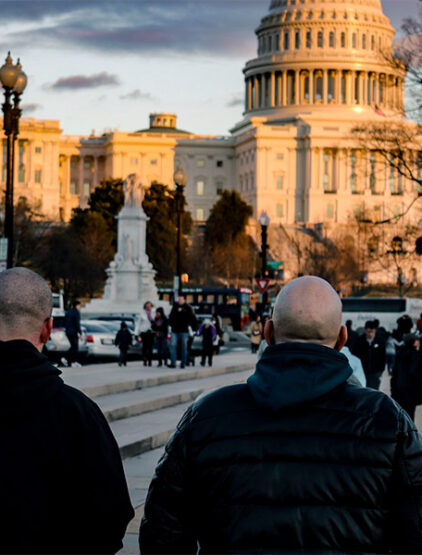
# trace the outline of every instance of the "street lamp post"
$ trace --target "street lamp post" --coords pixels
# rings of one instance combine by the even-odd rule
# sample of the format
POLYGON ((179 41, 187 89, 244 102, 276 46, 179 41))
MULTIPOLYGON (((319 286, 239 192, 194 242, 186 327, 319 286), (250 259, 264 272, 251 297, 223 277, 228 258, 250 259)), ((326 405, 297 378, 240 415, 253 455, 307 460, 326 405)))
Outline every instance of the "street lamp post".
POLYGON ((7 240, 7 268, 13 267, 13 256, 14 224, 13 220, 14 210, 13 193, 14 195, 14 145, 19 133, 19 121, 21 114, 21 110, 19 106, 20 97, 26 86, 27 82, 27 77, 23 70, 18 58, 18 64, 13 65, 11 56, 9 51, 5 64, 0 69, 0 81, 3 86, 4 90, 5 101, 2 106, 3 114, 3 126, 6 137, 7 144, 6 187, 5 212, 4 233, 7 240), (10 101, 13 93, 13 103, 10 101))
POLYGON ((182 283, 181 279, 182 271, 182 260, 183 238, 183 220, 185 199, 184 196, 184 188, 187 182, 187 177, 180 165, 174 174, 174 180, 176 187, 175 201, 176 205, 177 221, 177 236, 176 253, 177 257, 176 262, 176 275, 174 281, 174 300, 176 301, 182 293, 182 283))
MULTIPOLYGON (((261 226, 261 251, 260 255, 262 260, 261 275, 262 279, 267 277, 267 253, 268 247, 267 236, 267 232, 270 221, 269 217, 266 212, 262 212, 259 218, 259 222, 261 226)), ((262 309, 265 310, 268 298, 268 294, 266 290, 262 295, 262 309)))

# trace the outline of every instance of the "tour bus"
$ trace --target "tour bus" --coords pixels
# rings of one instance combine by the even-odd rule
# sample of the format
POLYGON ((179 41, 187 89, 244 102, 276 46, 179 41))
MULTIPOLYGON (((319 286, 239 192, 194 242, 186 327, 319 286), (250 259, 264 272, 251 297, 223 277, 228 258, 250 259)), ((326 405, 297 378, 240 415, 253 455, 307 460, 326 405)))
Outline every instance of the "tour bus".
MULTIPOLYGON (((182 293, 185 298, 187 303, 191 305, 197 316, 202 317, 206 316, 210 317, 214 314, 220 316, 225 324, 231 324, 235 331, 243 330, 244 326, 248 323, 250 303, 251 290, 246 288, 192 288, 184 287, 182 293)), ((174 296, 174 292, 172 288, 158 288, 159 299, 173 303, 174 296)))
POLYGON ((379 320, 381 326, 390 331, 396 328, 397 319, 406 314, 412 319, 414 325, 422 312, 422 299, 416 298, 403 298, 393 297, 389 298, 381 297, 346 297, 341 299, 343 306, 343 324, 348 320, 352 321, 354 329, 364 326, 366 321, 375 319, 379 320))

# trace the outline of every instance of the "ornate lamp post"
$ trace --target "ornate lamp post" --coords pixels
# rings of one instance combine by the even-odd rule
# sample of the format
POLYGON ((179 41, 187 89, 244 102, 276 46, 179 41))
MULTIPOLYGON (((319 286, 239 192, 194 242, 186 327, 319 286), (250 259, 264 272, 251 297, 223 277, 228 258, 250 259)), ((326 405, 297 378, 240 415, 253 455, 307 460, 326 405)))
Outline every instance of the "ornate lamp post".
MULTIPOLYGON (((259 217, 259 222, 261 226, 261 251, 260 255, 262 260, 261 275, 262 278, 266 278, 267 274, 267 252, 268 248, 267 235, 267 231, 270 221, 269 217, 264 210, 259 217)), ((268 294, 266 290, 262 296, 262 310, 265 310, 268 298, 268 294)))
POLYGON ((175 302, 181 294, 182 290, 181 273, 182 275, 181 266, 182 258, 183 224, 184 206, 185 200, 183 191, 187 181, 187 177, 180 165, 174 174, 174 180, 176 187, 176 193, 175 198, 176 202, 177 224, 177 239, 176 252, 177 256, 176 271, 176 275, 174 279, 174 298, 175 302))
POLYGON ((14 157, 14 148, 15 142, 19 133, 19 121, 21 114, 21 110, 19 106, 20 97, 26 86, 27 82, 27 77, 23 70, 18 58, 17 65, 13 65, 11 56, 9 51, 5 64, 0 69, 0 81, 3 86, 4 90, 5 101, 2 106, 3 114, 3 126, 7 141, 7 166, 5 210, 5 225, 4 223, 5 236, 8 241, 7 256, 7 268, 13 267, 13 246, 14 232, 13 215, 14 157), (13 105, 10 99, 13 93, 13 105))

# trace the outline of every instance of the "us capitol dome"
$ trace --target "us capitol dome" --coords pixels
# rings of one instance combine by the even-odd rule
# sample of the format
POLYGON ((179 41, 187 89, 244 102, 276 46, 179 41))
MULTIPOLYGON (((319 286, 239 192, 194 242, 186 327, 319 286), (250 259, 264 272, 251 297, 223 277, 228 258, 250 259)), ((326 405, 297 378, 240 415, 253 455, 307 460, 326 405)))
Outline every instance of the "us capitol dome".
POLYGON ((392 52, 392 43, 395 31, 383 12, 380 0, 272 0, 269 12, 262 20, 256 31, 258 42, 258 56, 247 63, 244 69, 246 89, 245 110, 247 114, 265 115, 272 119, 296 114, 305 109, 338 111, 340 106, 343 111, 359 107, 368 112, 378 105, 384 112, 404 112, 404 72, 392 67, 388 60, 392 52))

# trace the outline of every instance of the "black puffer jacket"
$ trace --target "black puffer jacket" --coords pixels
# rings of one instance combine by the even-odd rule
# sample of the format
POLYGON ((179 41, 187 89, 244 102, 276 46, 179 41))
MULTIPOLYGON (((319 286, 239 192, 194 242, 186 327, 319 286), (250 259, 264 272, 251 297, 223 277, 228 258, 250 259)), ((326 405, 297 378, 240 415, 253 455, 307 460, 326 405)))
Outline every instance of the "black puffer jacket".
POLYGON ((150 487, 140 531, 141 553, 196 553, 198 543, 201 553, 244 553, 383 552, 422 552, 422 441, 412 422, 394 402, 380 392, 347 384, 351 371, 346 358, 332 349, 318 345, 287 343, 268 347, 248 384, 229 386, 203 396, 189 408, 168 445, 150 487))

